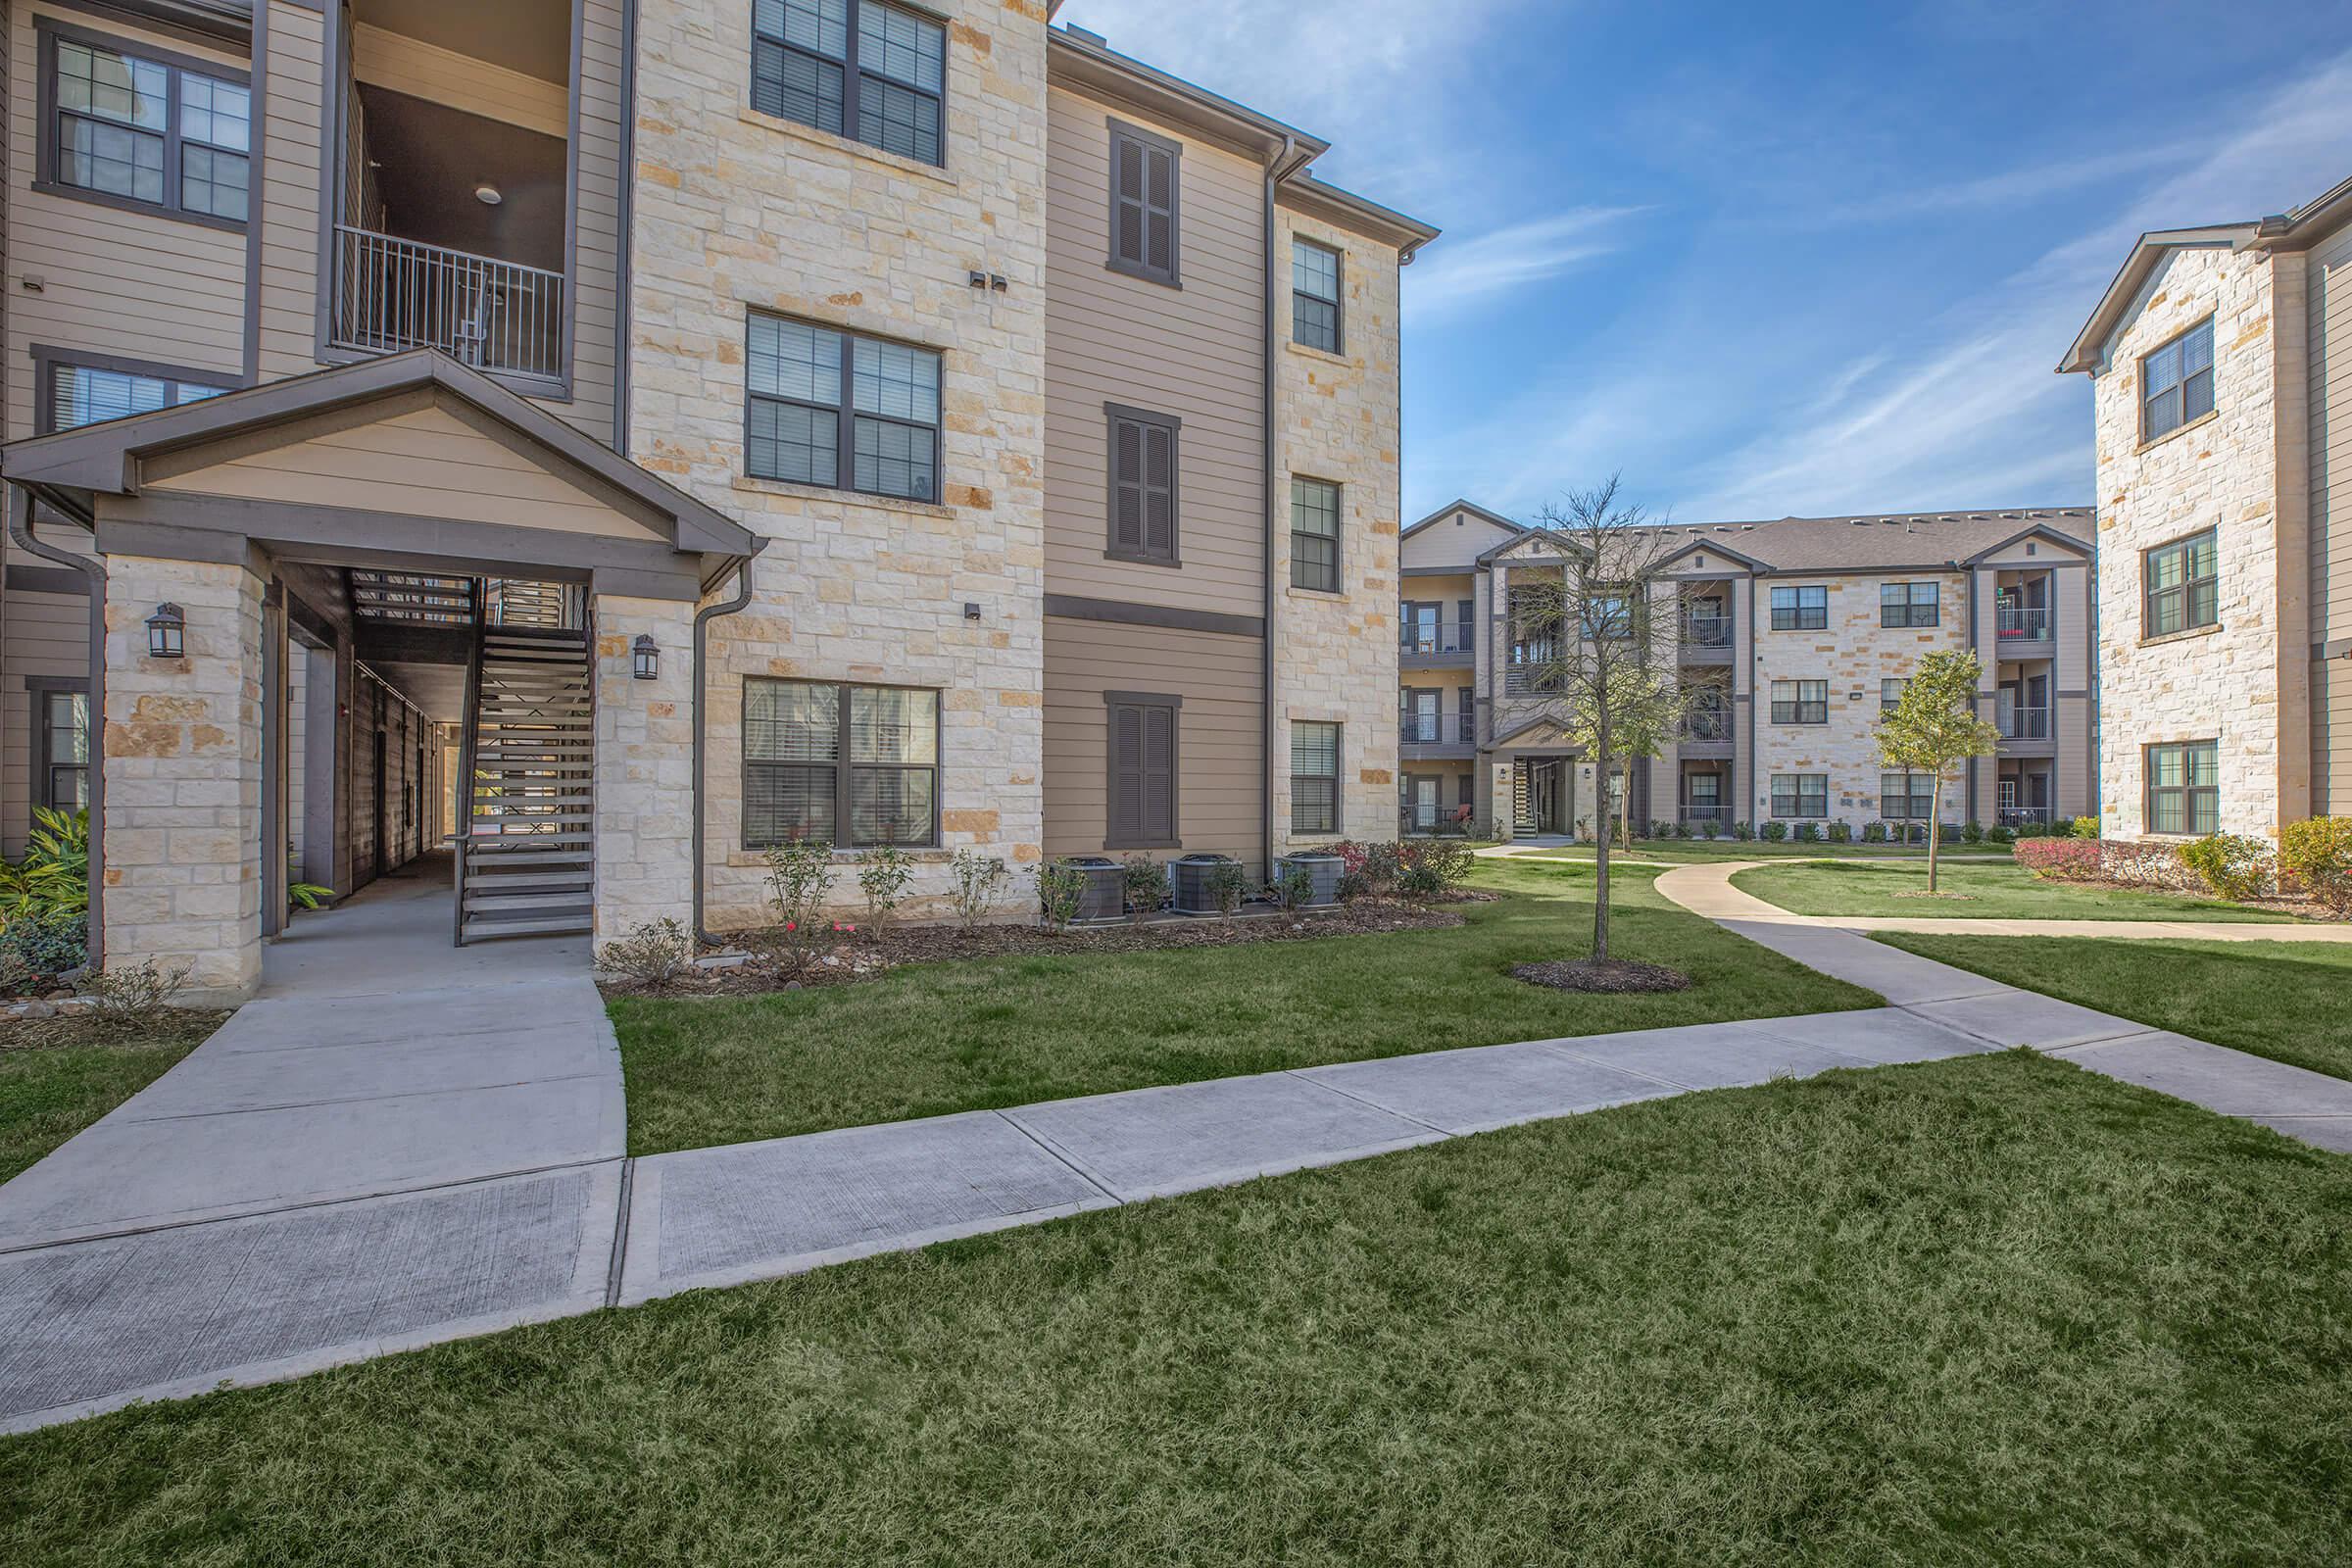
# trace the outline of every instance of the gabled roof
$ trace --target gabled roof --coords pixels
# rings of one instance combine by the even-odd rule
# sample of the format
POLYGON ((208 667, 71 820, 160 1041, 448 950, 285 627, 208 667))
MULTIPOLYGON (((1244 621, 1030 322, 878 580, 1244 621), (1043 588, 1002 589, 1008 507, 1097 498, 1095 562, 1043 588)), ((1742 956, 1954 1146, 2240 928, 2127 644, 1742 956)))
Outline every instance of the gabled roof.
POLYGON ((328 368, 131 416, 0 446, 0 474, 23 485, 122 495, 136 493, 144 458, 220 441, 338 409, 353 408, 422 388, 455 399, 558 462, 601 481, 665 521, 674 550, 741 557, 756 555, 762 541, 730 517, 617 454, 496 381, 435 350, 421 349, 328 368))
POLYGON ((1458 499, 1431 513, 1402 530, 1398 539, 1408 538, 1419 531, 1457 512, 1466 513, 1485 521, 1515 534, 1524 531, 1522 524, 1462 499, 1458 499))
POLYGON ((2097 370, 2104 362, 2105 346, 2131 310, 2150 276, 2172 251, 2192 246, 2293 251, 2305 249, 2352 220, 2352 178, 2347 178, 2313 200, 2282 214, 2260 219, 2142 233, 2057 368, 2059 373, 2097 370))
MULTIPOLYGON (((1677 536, 1678 548, 1670 560, 1702 548, 1735 558, 1758 572, 1783 573, 1938 569, 1984 558, 2027 536, 2037 535, 2089 555, 2096 526, 2089 508, 2051 507, 1959 512, 1895 514, 1708 523, 1666 523, 1653 525, 1658 532, 1677 536)), ((1581 549, 1577 541, 1541 528, 1525 528, 1478 557, 1477 564, 1485 566, 1531 540, 1544 540, 1563 550, 1581 549)))

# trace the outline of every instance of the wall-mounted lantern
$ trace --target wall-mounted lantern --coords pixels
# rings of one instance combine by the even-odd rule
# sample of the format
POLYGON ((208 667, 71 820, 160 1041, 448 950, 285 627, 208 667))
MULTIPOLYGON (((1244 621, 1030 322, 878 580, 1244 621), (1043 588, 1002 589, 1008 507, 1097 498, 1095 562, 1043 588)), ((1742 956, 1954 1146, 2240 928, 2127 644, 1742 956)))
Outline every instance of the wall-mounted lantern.
POLYGON ((175 603, 166 602, 159 605, 146 622, 151 656, 162 659, 178 659, 184 657, 184 611, 175 603))
POLYGON ((635 679, 652 680, 658 678, 658 667, 659 654, 657 644, 650 634, 639 634, 632 645, 635 679))

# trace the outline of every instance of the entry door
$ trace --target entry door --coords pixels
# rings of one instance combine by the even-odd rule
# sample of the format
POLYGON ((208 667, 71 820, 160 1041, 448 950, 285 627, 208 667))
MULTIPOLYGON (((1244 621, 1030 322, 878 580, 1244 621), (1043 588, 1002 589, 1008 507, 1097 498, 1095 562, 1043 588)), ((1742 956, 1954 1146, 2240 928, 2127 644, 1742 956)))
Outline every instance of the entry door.
POLYGON ((1412 779, 1413 825, 1419 831, 1433 830, 1438 824, 1441 807, 1441 780, 1434 776, 1417 776, 1412 779))
POLYGON ((1404 608, 1407 626, 1406 651, 1421 653, 1438 652, 1441 605, 1435 602, 1407 604, 1404 608))
POLYGON ((1414 689, 1408 695, 1405 744, 1434 744, 1441 740, 1441 691, 1437 689, 1414 689))

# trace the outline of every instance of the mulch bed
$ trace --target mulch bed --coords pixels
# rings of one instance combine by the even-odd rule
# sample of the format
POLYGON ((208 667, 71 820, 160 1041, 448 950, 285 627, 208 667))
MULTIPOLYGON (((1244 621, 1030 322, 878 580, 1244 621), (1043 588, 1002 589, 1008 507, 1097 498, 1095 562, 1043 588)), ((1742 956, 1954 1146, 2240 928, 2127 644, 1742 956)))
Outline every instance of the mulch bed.
POLYGON ((170 1008, 150 1019, 115 1019, 87 1012, 47 1017, 0 1020, 0 1052, 70 1047, 112 1046, 138 1047, 199 1043, 218 1029, 230 1016, 227 1010, 170 1008))
MULTIPOLYGON (((1463 924, 1463 915, 1446 906, 1494 902, 1494 893, 1465 890, 1429 900, 1364 899, 1289 917, 1278 914, 1242 917, 1229 923, 1212 916, 1173 921, 1079 927, 1060 932, 1036 924, 989 923, 966 929, 945 924, 908 924, 878 935, 865 931, 847 933, 822 948, 798 977, 783 976, 758 958, 724 969, 702 969, 665 987, 663 994, 682 996, 743 995, 870 980, 903 965, 950 960, 1032 956, 1061 956, 1204 948, 1450 928, 1463 924)), ((604 976, 599 980, 608 995, 639 995, 636 989, 604 976)))
POLYGON ((1515 965, 1511 975, 1528 984, 1571 992, 1616 994, 1655 993, 1685 991, 1692 984, 1689 976, 1670 967, 1632 960, 1615 959, 1600 961, 1589 959, 1551 960, 1515 965))

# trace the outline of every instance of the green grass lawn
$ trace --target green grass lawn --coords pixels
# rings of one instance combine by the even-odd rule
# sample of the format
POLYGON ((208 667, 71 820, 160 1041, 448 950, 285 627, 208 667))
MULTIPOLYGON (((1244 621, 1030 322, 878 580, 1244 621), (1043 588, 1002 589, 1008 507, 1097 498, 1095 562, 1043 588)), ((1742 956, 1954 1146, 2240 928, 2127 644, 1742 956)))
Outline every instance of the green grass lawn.
POLYGON ((2104 920, 2157 919, 2275 923, 2291 918, 2216 900, 2038 879, 2011 862, 1947 862, 1939 866, 1937 897, 1926 896, 1926 864, 1880 865, 1830 862, 1762 867, 1734 874, 1733 886, 1798 914, 1918 918, 2059 918, 2104 920))
POLYGON ((594 1316, 0 1441, 0 1562, 74 1565, 885 1563, 1156 1565, 1689 1562, 2159 1564, 2339 1562, 2352 1532, 2351 1160, 2023 1053, 1685 1097, 594 1316))
MULTIPOLYGON (((1622 855, 1628 859, 1682 863, 1782 858, 1900 859, 1925 857, 1925 845, 1799 843, 1727 840, 1614 841, 1612 847, 1613 856, 1622 855)), ((1595 853, 1590 845, 1560 845, 1514 855, 1513 858, 1558 859, 1590 863, 1595 853)), ((1953 845, 1941 852, 1947 859, 1996 860, 2007 864, 2011 858, 2008 849, 1953 845)))
POLYGON ((2065 939, 1887 934, 1879 939, 1923 956, 2124 1017, 2317 1071, 2352 1079, 2352 945, 2318 943, 2065 939))
POLYGON ((130 1040, 107 1041, 77 1020, 3 1026, 24 1032, 38 1027, 42 1038, 61 1042, 0 1049, 0 1182, 15 1176, 157 1078, 219 1026, 224 1015, 213 1012, 173 1012, 151 1030, 130 1040))
POLYGON ((1089 956, 1083 935, 1072 935, 1073 954, 915 965, 871 982, 744 998, 618 1001, 612 1004, 626 1081, 630 1152, 639 1154, 1120 1090, 1463 1046, 1875 1005, 1876 996, 1817 974, 1667 904, 1642 872, 1613 878, 1614 951, 1685 969, 1696 982, 1687 992, 1653 996, 1577 996, 1531 987, 1508 976, 1513 963, 1588 953, 1592 876, 1584 867, 1481 863, 1476 884, 1507 893, 1500 902, 1465 906, 1467 925, 1453 929, 1177 951, 1089 956))

